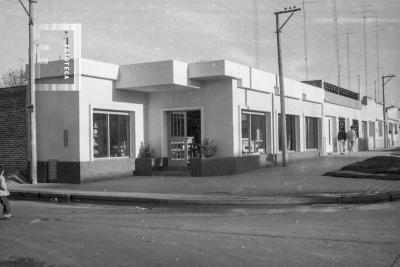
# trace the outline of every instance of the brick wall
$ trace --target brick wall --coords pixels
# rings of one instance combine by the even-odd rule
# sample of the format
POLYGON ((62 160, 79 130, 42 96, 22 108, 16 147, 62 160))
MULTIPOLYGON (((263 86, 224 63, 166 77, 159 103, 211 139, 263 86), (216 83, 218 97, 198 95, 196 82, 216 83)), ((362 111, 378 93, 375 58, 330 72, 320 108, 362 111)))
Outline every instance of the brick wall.
POLYGON ((0 164, 5 167, 7 173, 19 171, 24 175, 25 175, 27 164, 27 131, 26 122, 27 118, 26 109, 26 86, 16 87, 0 88, 0 164))

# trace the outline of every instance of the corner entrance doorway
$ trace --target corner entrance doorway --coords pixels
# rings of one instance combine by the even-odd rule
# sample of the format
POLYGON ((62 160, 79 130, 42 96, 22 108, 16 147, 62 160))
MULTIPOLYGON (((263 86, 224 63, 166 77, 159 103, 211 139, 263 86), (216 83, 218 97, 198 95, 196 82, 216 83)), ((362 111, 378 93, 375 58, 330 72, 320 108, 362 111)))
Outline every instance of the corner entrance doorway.
POLYGON ((191 158, 200 156, 199 146, 201 141, 201 110, 191 110, 189 111, 172 111, 167 113, 168 121, 168 166, 177 167, 184 167, 189 165, 191 158))

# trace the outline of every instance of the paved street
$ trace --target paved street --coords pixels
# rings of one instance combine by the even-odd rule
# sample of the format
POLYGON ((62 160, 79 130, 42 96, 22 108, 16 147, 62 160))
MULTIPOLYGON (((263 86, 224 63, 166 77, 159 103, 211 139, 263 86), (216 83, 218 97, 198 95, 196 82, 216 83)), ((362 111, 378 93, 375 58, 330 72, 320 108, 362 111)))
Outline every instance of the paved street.
POLYGON ((337 205, 299 206, 285 209, 211 208, 194 208, 178 209, 104 205, 65 204, 19 201, 11 201, 15 217, 9 220, 0 220, 0 266, 251 266, 400 266, 400 202, 395 202, 365 205, 337 205))
POLYGON ((208 177, 152 176, 134 176, 119 178, 111 178, 106 180, 80 184, 69 184, 43 183, 36 185, 10 185, 10 189, 39 189, 72 190, 102 192, 125 192, 171 194, 192 194, 238 196, 260 196, 291 195, 313 193, 366 193, 400 191, 400 181, 387 181, 375 179, 353 179, 336 177, 322 176, 325 172, 337 170, 346 165, 378 155, 390 155, 389 151, 356 152, 351 156, 329 156, 291 162, 284 168, 280 166, 260 169, 236 175, 208 177))

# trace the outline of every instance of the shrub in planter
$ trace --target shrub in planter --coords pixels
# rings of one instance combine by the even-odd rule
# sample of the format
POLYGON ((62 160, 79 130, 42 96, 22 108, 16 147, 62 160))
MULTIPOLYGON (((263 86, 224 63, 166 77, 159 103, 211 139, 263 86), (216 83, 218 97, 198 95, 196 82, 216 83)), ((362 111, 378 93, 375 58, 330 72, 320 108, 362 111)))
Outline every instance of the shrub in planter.
POLYGON ((139 152, 139 158, 153 158, 155 153, 154 154, 154 149, 152 147, 150 143, 149 143, 145 145, 141 141, 141 146, 139 152))
POLYGON ((214 139, 212 138, 206 137, 204 138, 203 138, 200 146, 201 152, 202 157, 210 157, 216 153, 217 149, 217 147, 214 139))
POLYGON ((140 148, 138 157, 135 161, 135 170, 134 174, 136 175, 151 176, 152 174, 152 170, 155 165, 155 161, 154 154, 155 156, 154 150, 151 145, 150 143, 145 145, 142 142, 140 148))

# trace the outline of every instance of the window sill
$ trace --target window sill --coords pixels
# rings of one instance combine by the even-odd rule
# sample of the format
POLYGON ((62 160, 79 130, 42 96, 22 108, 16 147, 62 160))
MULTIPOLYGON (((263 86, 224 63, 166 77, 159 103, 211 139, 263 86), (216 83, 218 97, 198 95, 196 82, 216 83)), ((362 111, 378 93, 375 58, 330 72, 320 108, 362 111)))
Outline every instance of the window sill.
POLYGON ((130 158, 129 156, 125 156, 123 157, 107 157, 97 158, 93 158, 94 161, 102 161, 106 160, 119 159, 126 159, 130 158))
POLYGON ((250 153, 246 154, 244 154, 240 155, 243 157, 256 156, 266 155, 267 154, 255 153, 250 153))
MULTIPOLYGON (((286 151, 290 153, 295 152, 300 152, 302 151, 288 150, 286 151)), ((278 151, 278 154, 282 154, 282 151, 278 151)))

